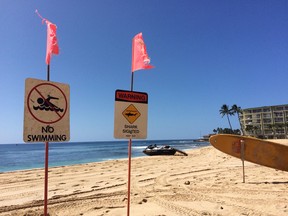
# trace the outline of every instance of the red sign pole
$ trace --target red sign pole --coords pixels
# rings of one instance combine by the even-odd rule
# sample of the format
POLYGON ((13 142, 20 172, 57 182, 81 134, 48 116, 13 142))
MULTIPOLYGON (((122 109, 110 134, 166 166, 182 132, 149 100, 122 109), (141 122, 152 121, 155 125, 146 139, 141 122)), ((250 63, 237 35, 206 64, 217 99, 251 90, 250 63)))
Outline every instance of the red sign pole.
MULTIPOLYGON (((49 150, 49 142, 45 142, 45 170, 44 187, 44 216, 47 216, 48 197, 48 170, 49 164, 48 166, 49 150)), ((47 67, 47 81, 50 81, 50 64, 48 64, 47 67)))
MULTIPOLYGON (((132 140, 130 137, 128 145, 128 187, 127 204, 127 216, 131 215, 130 214, 130 202, 131 186, 131 156, 132 152, 131 154, 132 144, 132 140)), ((131 84, 130 88, 131 92, 133 91, 133 87, 134 75, 132 71, 131 76, 131 84)))
POLYGON ((48 165, 49 149, 49 142, 45 142, 45 172, 44 193, 44 216, 47 216, 47 212, 48 198, 48 165))
POLYGON ((132 141, 130 138, 128 145, 128 189, 127 204, 127 216, 131 215, 130 214, 130 202, 131 186, 131 151, 132 145, 132 141))

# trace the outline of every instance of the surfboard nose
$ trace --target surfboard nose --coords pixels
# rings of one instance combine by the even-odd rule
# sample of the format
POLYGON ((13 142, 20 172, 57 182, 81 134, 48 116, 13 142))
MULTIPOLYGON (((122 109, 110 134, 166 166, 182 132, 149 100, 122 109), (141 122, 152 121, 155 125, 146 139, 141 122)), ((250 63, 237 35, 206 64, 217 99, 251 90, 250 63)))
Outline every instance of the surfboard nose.
POLYGON ((210 136, 209 140, 210 144, 214 146, 216 142, 217 138, 217 135, 214 135, 210 136))

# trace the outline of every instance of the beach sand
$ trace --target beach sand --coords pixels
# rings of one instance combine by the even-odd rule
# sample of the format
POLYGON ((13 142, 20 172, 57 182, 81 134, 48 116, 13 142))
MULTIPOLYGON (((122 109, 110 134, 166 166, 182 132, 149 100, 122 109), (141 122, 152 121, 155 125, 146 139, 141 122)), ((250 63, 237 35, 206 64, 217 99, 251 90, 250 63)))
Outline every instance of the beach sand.
MULTIPOLYGON (((250 163, 245 161, 245 171, 246 183, 242 183, 242 164, 241 160, 229 156, 210 146, 189 151, 189 156, 162 156, 144 157, 132 159, 131 182, 131 197, 130 216, 156 216, 227 215, 255 216, 260 215, 288 215, 288 173, 250 163)), ((117 216, 127 215, 127 183, 128 169, 127 160, 115 160, 105 162, 49 168, 49 192, 48 211, 50 216, 69 216, 84 215, 97 216, 104 215, 117 216)), ((0 215, 18 216, 30 216, 43 214, 44 169, 29 170, 5 173, 0 173, 0 215)), ((288 144, 287 139, 282 142, 288 144)))

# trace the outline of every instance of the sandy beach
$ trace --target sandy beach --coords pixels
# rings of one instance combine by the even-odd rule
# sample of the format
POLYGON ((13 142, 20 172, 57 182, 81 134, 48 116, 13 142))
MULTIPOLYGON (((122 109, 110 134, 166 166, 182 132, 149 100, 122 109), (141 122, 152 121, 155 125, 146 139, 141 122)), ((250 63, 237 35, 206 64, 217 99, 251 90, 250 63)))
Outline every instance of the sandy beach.
MULTIPOLYGON (((130 216, 137 216, 225 215, 256 215, 288 215, 288 173, 250 163, 245 161, 246 184, 242 182, 242 160, 228 156, 210 146, 189 151, 189 156, 160 156, 136 158, 132 160, 131 183, 131 201, 130 216)), ((49 168, 49 196, 48 211, 50 216, 72 216, 81 215, 100 216, 104 215, 117 216, 127 215, 127 160, 115 160, 105 162, 49 168)), ((29 170, 5 173, 0 173, 0 216, 30 216, 43 214, 44 169, 29 170)), ((281 142, 287 144, 287 139, 281 142)))

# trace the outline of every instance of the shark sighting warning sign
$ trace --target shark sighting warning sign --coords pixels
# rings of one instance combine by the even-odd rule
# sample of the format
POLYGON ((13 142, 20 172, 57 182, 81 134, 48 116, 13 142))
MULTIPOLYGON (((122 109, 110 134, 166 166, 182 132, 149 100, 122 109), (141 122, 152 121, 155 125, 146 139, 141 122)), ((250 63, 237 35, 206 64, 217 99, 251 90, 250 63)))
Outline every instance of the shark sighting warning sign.
POLYGON ((130 104, 122 113, 125 118, 127 119, 130 124, 133 124, 141 115, 141 114, 133 104, 130 104))
POLYGON ((147 121, 148 99, 148 94, 143 92, 139 92, 120 90, 116 90, 115 95, 115 105, 114 128, 114 137, 120 139, 145 139, 147 136, 147 121))

